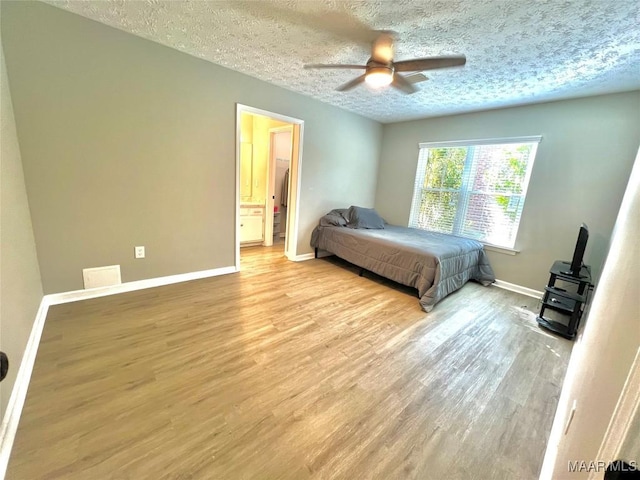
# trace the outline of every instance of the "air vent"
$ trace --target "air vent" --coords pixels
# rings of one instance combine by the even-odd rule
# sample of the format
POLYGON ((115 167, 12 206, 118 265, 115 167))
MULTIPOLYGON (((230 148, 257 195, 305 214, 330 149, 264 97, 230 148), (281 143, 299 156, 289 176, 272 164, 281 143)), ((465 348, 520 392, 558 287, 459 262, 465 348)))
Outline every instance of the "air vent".
POLYGON ((109 286, 121 284, 121 280, 120 265, 114 265, 110 266, 83 269, 84 288, 86 289, 109 286))

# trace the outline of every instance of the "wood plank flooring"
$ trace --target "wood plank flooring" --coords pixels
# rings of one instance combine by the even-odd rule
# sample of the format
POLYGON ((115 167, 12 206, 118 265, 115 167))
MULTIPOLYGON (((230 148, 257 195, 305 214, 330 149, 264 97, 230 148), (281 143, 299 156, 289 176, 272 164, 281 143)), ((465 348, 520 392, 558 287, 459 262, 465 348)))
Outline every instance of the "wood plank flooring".
POLYGON ((538 300, 472 282, 439 303, 429 315, 421 311, 415 291, 369 274, 359 278, 358 269, 333 257, 297 263, 284 260, 280 247, 242 249, 242 273, 195 281, 52 307, 48 316, 6 478, 14 480, 53 479, 505 479, 537 479, 572 344, 539 330, 535 322, 538 300))

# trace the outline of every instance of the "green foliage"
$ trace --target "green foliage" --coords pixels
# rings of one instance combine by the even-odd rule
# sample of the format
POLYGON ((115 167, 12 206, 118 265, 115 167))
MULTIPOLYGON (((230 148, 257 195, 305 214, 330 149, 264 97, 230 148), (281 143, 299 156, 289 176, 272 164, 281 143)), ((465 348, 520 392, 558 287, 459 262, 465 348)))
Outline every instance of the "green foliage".
POLYGON ((462 185, 462 175, 467 154, 467 148, 463 147, 457 148, 439 148, 429 149, 429 154, 425 178, 424 188, 435 188, 460 189, 462 185))
MULTIPOLYGON (((505 151, 505 159, 497 181, 494 187, 495 191, 509 193, 519 195, 523 194, 523 187, 525 179, 527 167, 527 160, 531 147, 530 145, 518 145, 514 151, 505 151)), ((504 214, 515 219, 514 212, 509 212, 509 208, 511 197, 504 195, 497 195, 496 202, 503 208, 504 214)))
POLYGON ((496 195, 496 202, 506 211, 508 207, 509 203, 510 197, 502 195, 498 195, 497 197, 496 195))
POLYGON ((452 229, 457 209, 458 197, 458 192, 436 192, 423 190, 420 208, 419 226, 426 229, 446 233, 452 233, 452 229))

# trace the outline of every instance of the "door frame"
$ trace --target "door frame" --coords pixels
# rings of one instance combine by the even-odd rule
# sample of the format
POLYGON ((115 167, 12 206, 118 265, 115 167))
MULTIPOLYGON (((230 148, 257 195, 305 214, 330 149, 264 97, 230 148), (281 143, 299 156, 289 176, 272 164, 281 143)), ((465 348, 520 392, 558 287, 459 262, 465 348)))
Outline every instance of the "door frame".
MULTIPOLYGON (((236 220, 235 233, 235 269, 240 272, 240 154, 241 132, 241 114, 245 113, 267 117, 293 125, 292 130, 292 156, 290 164, 289 191, 290 209, 288 206, 286 222, 287 234, 285 245, 285 256, 290 260, 295 260, 297 256, 300 193, 301 189, 303 151, 304 120, 299 119, 274 112, 236 103, 236 194, 235 192, 236 202, 235 216, 236 220)), ((273 209, 273 199, 271 199, 271 213, 273 209)), ((265 206, 265 222, 267 217, 266 204, 265 206)), ((269 204, 269 197, 265 202, 269 204)))

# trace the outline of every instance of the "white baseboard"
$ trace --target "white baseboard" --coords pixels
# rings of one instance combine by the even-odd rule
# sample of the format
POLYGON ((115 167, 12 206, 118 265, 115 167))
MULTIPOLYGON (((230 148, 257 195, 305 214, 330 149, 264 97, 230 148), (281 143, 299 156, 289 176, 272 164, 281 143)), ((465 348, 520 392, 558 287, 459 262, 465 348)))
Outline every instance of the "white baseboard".
POLYGON ((493 284, 496 287, 511 291, 518 293, 535 298, 540 299, 542 298, 543 292, 518 285, 497 279, 493 284))
POLYGON ((149 288, 205 278, 233 273, 239 270, 234 266, 155 278, 104 287, 45 295, 42 300, 33 325, 19 368, 15 383, 0 428, 0 480, 4 479, 19 422, 24 405, 35 361, 49 306, 81 300, 100 297, 149 288))
POLYGON ((4 479, 14 441, 22 411, 26 398, 28 388, 35 361, 38 348, 49 306, 47 298, 43 297, 35 319, 33 325, 19 368, 18 372, 2 422, 0 429, 0 479, 4 479))
POLYGON ((259 240, 261 241, 249 242, 244 242, 240 244, 240 248, 251 247, 260 246, 264 246, 264 240, 259 240))
POLYGON ((214 269, 187 273, 149 279, 124 283, 122 284, 83 290, 72 291, 55 294, 46 295, 49 305, 54 305, 121 293, 134 291, 188 281, 234 273, 238 271, 235 266, 230 266, 214 269))
POLYGON ((309 260, 316 258, 314 253, 308 253, 306 254, 298 255, 292 258, 288 258, 291 260, 297 262, 309 260))

